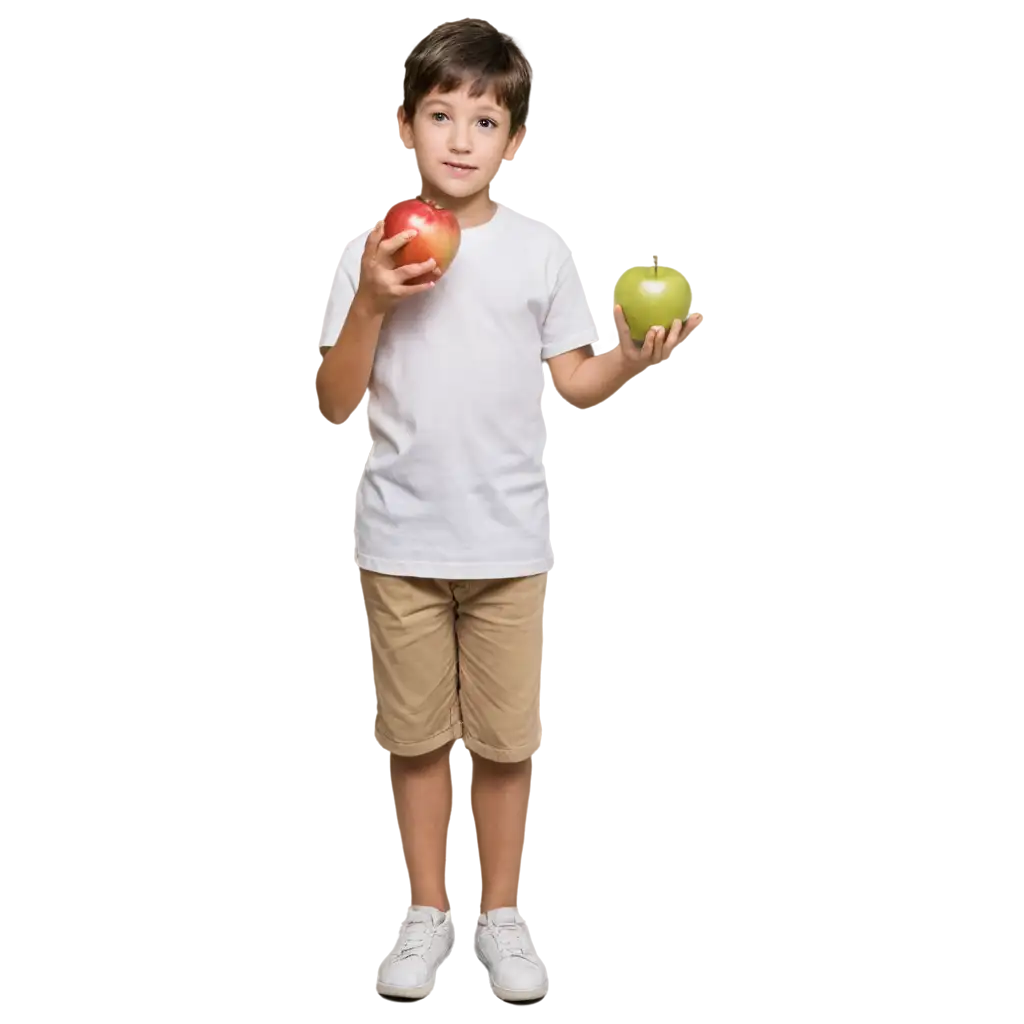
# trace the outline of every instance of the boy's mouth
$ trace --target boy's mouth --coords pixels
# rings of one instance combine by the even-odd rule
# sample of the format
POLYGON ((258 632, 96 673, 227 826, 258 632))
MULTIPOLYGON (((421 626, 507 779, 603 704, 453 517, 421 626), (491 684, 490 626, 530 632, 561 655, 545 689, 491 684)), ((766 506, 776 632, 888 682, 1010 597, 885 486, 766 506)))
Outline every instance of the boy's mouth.
POLYGON ((444 166, 446 166, 453 175, 460 177, 466 176, 476 170, 477 168, 471 166, 458 164, 449 162, 445 162, 444 166))

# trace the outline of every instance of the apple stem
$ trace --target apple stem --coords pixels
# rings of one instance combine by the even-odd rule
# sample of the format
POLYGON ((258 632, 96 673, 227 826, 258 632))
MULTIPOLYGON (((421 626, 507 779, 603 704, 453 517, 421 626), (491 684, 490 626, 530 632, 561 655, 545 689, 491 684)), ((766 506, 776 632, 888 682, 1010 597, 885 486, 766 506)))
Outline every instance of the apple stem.
POLYGON ((655 254, 654 259, 654 273, 656 277, 657 275, 658 266, 657 263, 658 258, 655 254))

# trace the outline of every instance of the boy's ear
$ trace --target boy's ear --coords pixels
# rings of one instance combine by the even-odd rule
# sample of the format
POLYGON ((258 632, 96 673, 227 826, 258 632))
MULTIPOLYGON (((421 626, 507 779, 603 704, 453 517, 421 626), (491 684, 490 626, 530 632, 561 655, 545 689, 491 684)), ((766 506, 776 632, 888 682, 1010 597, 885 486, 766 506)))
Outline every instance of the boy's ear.
POLYGON ((504 155, 504 159, 512 160, 516 152, 524 139, 526 132, 526 125, 522 125, 515 136, 511 137, 508 141, 504 155))
POLYGON ((401 103, 394 103, 391 107, 391 136, 399 147, 407 151, 412 143, 411 130, 406 120, 406 113, 401 108, 401 103))

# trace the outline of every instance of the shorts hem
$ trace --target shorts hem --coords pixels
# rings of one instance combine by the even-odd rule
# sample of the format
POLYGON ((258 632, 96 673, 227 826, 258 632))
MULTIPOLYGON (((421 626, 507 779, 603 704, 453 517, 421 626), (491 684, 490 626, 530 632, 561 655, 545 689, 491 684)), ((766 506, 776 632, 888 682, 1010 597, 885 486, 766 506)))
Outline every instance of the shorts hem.
POLYGON ((417 756, 428 753, 439 748, 450 741, 459 738, 463 735, 462 722, 458 722, 423 740, 413 741, 398 741, 381 732, 377 727, 374 731, 375 737, 380 746, 391 753, 402 756, 417 756))
POLYGON ((542 742, 539 732, 535 738, 528 743, 515 748, 497 748, 489 745, 475 738, 463 733, 462 740, 467 749, 478 754, 485 759, 501 763, 512 763, 524 761, 537 751, 542 742))

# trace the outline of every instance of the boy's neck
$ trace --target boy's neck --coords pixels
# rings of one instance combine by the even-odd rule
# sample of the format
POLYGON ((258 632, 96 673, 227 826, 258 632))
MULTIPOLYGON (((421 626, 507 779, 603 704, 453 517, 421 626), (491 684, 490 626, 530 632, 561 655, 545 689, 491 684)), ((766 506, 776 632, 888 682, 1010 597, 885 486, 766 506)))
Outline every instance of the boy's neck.
POLYGON ((489 185, 476 194, 463 198, 456 198, 432 188, 427 182, 423 181, 420 194, 423 198, 435 201, 444 208, 452 211, 458 220, 460 228, 465 229, 481 225, 489 221, 497 211, 497 205, 489 198, 489 185))

